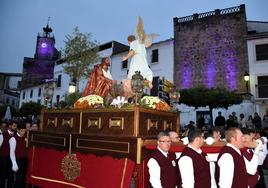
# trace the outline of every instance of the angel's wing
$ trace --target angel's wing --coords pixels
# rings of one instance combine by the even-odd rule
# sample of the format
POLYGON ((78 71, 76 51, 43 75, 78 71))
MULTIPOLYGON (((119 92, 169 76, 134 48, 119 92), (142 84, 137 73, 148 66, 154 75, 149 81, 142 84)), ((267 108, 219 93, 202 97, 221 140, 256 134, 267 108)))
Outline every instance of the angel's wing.
POLYGON ((145 33, 142 19, 139 15, 138 20, 138 22, 136 31, 137 39, 142 43, 146 42, 145 41, 146 34, 145 33))
POLYGON ((153 33, 151 34, 146 35, 144 43, 145 46, 148 47, 152 45, 153 41, 153 39, 159 36, 158 34, 153 33))
POLYGON ((145 44, 145 46, 150 46, 152 43, 154 38, 159 36, 159 35, 154 33, 147 35, 144 30, 144 27, 143 22, 141 17, 139 15, 138 19, 138 23, 136 31, 136 36, 137 38, 140 42, 141 43, 145 44))

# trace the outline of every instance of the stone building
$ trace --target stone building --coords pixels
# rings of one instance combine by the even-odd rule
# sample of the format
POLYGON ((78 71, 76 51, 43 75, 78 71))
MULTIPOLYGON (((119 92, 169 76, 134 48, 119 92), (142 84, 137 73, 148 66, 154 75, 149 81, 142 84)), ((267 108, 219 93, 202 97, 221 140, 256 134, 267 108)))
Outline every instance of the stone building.
POLYGON ((245 92, 245 84, 243 78, 244 73, 249 71, 247 52, 247 26, 245 9, 245 5, 241 5, 239 6, 220 10, 219 8, 214 11, 178 18, 176 16, 173 20, 174 24, 174 83, 179 88, 188 88, 201 85, 209 88, 214 87, 222 87, 240 92, 245 92))

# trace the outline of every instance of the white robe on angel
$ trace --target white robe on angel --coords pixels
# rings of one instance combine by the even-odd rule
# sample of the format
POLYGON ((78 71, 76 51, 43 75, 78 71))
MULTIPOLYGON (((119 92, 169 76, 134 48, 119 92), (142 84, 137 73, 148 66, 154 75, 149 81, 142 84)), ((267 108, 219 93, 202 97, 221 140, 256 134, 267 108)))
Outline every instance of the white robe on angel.
POLYGON ((128 74, 128 79, 131 79, 133 75, 134 75, 136 71, 140 71, 142 76, 147 80, 151 82, 152 82, 153 78, 153 73, 149 67, 147 62, 147 58, 146 49, 145 45, 141 43, 137 40, 135 40, 130 43, 130 50, 133 50, 135 53, 132 57, 131 59, 130 66, 128 74))

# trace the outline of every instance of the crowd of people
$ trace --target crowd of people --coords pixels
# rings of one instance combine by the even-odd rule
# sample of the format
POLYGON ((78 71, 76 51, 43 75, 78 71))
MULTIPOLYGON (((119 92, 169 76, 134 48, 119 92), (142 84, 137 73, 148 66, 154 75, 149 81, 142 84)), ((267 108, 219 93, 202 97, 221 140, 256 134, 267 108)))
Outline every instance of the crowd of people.
POLYGON ((0 188, 22 188, 26 187, 26 180, 28 161, 27 156, 28 158, 28 151, 26 147, 27 143, 27 135, 26 135, 29 130, 34 131, 38 130, 38 124, 35 122, 30 122, 6 121, 2 120, 0 127, 0 188))
POLYGON ((178 133, 173 131, 169 132, 159 132, 157 139, 157 148, 152 154, 147 164, 149 172, 149 180, 152 187, 185 188, 266 188, 262 169, 264 165, 267 154, 267 129, 262 132, 258 129, 253 129, 245 127, 233 126, 225 130, 218 126, 208 130, 201 129, 192 124, 187 131, 186 136, 180 138, 178 133), (205 144, 210 145, 215 144, 221 147, 220 152, 216 153, 210 152, 204 153, 201 148, 205 144), (183 151, 174 153, 170 151, 171 145, 180 142, 185 145, 183 151))
MULTIPOLYGON (((253 115, 249 115, 247 119, 243 113, 241 113, 237 118, 236 112, 232 112, 228 117, 226 120, 224 116, 223 117, 221 111, 219 111, 217 116, 214 122, 214 126, 223 127, 221 128, 227 129, 231 127, 247 128, 252 129, 256 129, 260 130, 264 127, 268 127, 268 110, 266 113, 263 117, 262 119, 256 111, 253 115)), ((203 114, 200 114, 199 118, 197 120, 197 127, 201 129, 205 129, 206 128, 205 119, 203 114)))

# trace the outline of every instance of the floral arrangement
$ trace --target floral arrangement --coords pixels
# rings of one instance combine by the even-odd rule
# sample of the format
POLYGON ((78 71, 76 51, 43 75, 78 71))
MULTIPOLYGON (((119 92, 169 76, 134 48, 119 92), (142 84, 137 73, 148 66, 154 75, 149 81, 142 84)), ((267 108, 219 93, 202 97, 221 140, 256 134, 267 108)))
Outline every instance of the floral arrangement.
POLYGON ((82 109, 89 108, 95 108, 102 107, 104 102, 103 98, 98 95, 89 95, 85 97, 83 97, 77 100, 74 104, 74 108, 82 109))
POLYGON ((159 97, 149 96, 144 96, 141 100, 140 104, 145 107, 154 109, 164 111, 170 111, 170 107, 166 102, 161 100, 159 97))

